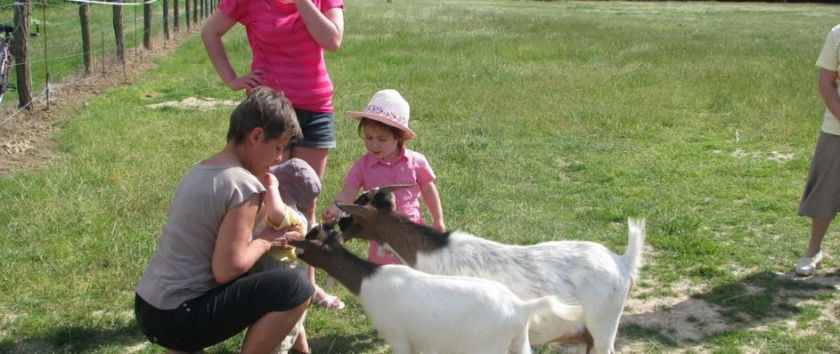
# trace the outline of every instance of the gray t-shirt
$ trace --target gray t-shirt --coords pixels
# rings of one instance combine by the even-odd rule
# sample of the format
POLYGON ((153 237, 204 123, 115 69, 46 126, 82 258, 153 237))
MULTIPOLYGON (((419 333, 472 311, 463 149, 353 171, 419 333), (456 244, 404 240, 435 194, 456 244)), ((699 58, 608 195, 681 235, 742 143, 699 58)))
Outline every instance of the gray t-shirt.
POLYGON ((180 182, 170 206, 167 219, 155 253, 139 282, 136 291, 146 302, 162 310, 174 309, 183 302, 199 296, 220 284, 216 282, 212 274, 211 261, 217 235, 223 218, 228 210, 253 197, 264 192, 265 188, 255 176, 241 167, 229 166, 216 166, 198 163, 192 169, 180 182))

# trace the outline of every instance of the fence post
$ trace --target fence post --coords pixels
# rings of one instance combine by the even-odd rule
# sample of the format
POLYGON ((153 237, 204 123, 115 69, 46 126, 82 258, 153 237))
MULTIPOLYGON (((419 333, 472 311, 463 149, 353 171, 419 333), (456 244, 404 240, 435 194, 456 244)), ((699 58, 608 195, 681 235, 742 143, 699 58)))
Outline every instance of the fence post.
POLYGON ((152 5, 150 1, 145 1, 143 8, 143 13, 144 21, 143 25, 144 29, 144 38, 143 36, 144 48, 149 51, 152 47, 151 36, 152 14, 152 5))
POLYGON ((169 23, 169 15, 168 17, 169 7, 168 0, 163 0, 163 15, 162 13, 163 21, 164 37, 165 41, 170 39, 169 23))
POLYGON ((83 55, 85 70, 85 75, 91 75, 92 65, 91 40, 90 37, 89 14, 89 4, 85 3, 79 3, 79 13, 81 28, 83 51, 83 55))
MULTIPOLYGON (((123 25, 122 6, 118 5, 113 5, 113 26, 115 37, 116 44, 117 58, 123 63, 125 63, 125 42, 123 25)), ((114 0, 115 3, 120 3, 122 0, 114 0)))
POLYGON ((190 18, 190 12, 191 8, 190 1, 192 0, 184 0, 185 6, 185 23, 188 31, 189 31, 191 27, 190 18))
POLYGON ((16 81, 20 107, 25 107, 30 111, 33 109, 31 75, 31 70, 28 58, 28 45, 30 29, 31 11, 31 0, 21 0, 14 3, 14 39, 12 49, 15 58, 16 76, 16 81))
POLYGON ((179 0, 173 0, 173 5, 174 13, 173 11, 174 28, 174 32, 179 32, 180 28, 179 27, 179 0))
MULTIPOLYGON (((51 75, 49 64, 49 60, 48 45, 49 41, 47 32, 48 26, 47 16, 46 14, 47 4, 43 2, 42 7, 43 37, 44 63, 45 69, 45 82, 46 104, 46 110, 50 109, 50 98, 51 89, 50 85, 51 75)), ((28 30, 27 35, 28 37, 28 30)))

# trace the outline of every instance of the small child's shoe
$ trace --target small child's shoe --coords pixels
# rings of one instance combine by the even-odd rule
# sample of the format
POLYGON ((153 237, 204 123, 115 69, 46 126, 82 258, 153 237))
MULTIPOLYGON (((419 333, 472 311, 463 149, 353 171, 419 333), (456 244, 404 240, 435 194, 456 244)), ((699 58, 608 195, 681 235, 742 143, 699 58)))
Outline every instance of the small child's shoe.
POLYGON ((823 254, 820 250, 815 256, 811 257, 802 257, 796 265, 795 269, 795 273, 800 276, 809 276, 813 274, 816 269, 821 263, 823 259, 823 254))

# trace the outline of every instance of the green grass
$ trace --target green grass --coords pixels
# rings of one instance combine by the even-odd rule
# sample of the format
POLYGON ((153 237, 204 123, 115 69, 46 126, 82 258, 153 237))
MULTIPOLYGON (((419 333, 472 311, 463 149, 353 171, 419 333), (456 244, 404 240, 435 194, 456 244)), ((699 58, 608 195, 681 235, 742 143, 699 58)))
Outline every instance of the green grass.
MULTIPOLYGON (((45 1, 35 1, 31 9, 31 19, 30 32, 39 34, 29 39, 29 57, 33 94, 34 98, 46 88, 47 71, 49 71, 51 84, 66 83, 84 79, 84 65, 79 8, 77 3, 49 0, 44 7, 45 1), (36 22, 40 30, 36 31, 36 22)), ((89 5, 89 28, 93 63, 90 76, 97 76, 115 70, 122 70, 122 66, 116 58, 116 42, 112 23, 113 15, 112 5, 89 5)), ((122 13, 125 53, 130 65, 147 60, 143 49, 143 6, 122 6, 122 13)), ((152 3, 152 14, 151 35, 153 39, 153 47, 163 46, 163 17, 162 0, 152 3)), ((0 8, 0 23, 13 24, 13 7, 9 4, 2 4, 0 8)), ((9 91, 3 99, 2 107, 16 107, 18 103, 17 91, 9 91)), ((179 0, 179 32, 186 31, 184 0, 179 0)), ((174 9, 170 0, 169 19, 170 34, 174 34, 174 9)), ((10 82, 16 83, 15 73, 13 70, 10 82)), ((191 9, 189 16, 194 15, 191 9)))
MULTIPOLYGON (((650 352, 840 352, 837 262, 830 256, 840 251, 835 231, 828 235, 824 245, 829 257, 814 282, 791 279, 790 269, 806 245, 809 222, 795 214, 821 121, 823 106, 817 92, 815 60, 826 34, 840 14, 837 7, 818 5, 687 3, 561 2, 479 0, 408 1, 348 0, 344 46, 326 58, 335 83, 339 147, 330 154, 322 201, 334 197, 348 168, 363 151, 354 124, 340 112, 363 108, 372 93, 382 88, 398 88, 412 105, 411 126, 419 135, 409 146, 427 155, 435 170, 448 226, 506 242, 526 244, 545 240, 570 239, 598 241, 620 254, 626 245, 626 217, 645 216, 648 227, 646 266, 633 298, 643 301, 685 298, 647 313, 625 315, 619 350, 650 352), (682 340, 664 320, 677 317, 707 330, 699 339, 682 340), (701 303, 727 326, 719 332, 702 317, 685 310, 701 303)), ((191 96, 238 100, 242 94, 225 89, 214 72, 197 37, 190 39, 135 84, 112 88, 57 123, 59 152, 46 168, 0 177, 0 285, 0 352, 158 352, 158 347, 146 346, 132 315, 133 289, 153 251, 173 190, 190 165, 223 146, 229 107, 207 112, 172 109, 151 110, 147 105, 191 96)), ((387 353, 353 297, 337 286, 330 289, 349 302, 344 312, 311 311, 307 326, 314 353, 387 353)), ((249 54, 241 29, 226 38, 232 60, 240 72, 248 66, 249 54)), ((236 352, 241 336, 209 349, 217 353, 236 352)))

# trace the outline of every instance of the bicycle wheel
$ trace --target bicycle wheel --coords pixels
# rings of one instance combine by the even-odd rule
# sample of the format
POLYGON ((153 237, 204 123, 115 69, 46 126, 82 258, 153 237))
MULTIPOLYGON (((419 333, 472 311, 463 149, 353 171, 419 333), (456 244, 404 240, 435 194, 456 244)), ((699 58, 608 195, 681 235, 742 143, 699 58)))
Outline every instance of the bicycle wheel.
POLYGON ((10 85, 9 82, 11 74, 12 67, 11 54, 7 45, 4 42, 4 47, 2 53, 0 53, 0 103, 2 103, 4 97, 6 92, 10 85))

